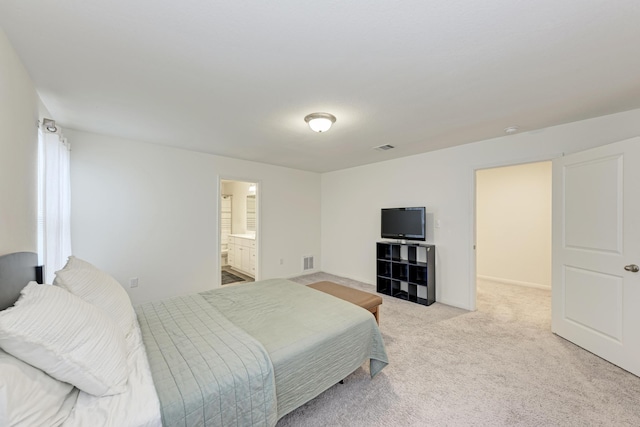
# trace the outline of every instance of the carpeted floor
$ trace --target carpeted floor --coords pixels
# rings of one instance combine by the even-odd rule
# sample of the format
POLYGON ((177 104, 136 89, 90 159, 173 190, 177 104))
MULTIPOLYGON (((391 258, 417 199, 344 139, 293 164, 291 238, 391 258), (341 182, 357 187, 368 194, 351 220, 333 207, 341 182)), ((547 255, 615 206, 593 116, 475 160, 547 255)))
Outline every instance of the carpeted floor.
MULTIPOLYGON (((368 363, 349 376, 342 385, 338 384, 280 420, 277 427, 333 426, 640 426, 640 379, 557 336, 550 332, 550 291, 518 287, 482 281, 478 286, 478 312, 469 312, 437 303, 427 307, 385 296, 381 311, 381 329, 391 363, 373 381, 368 376, 368 363)), ((302 285, 327 280, 375 293, 373 286, 322 273, 292 279, 302 285)))

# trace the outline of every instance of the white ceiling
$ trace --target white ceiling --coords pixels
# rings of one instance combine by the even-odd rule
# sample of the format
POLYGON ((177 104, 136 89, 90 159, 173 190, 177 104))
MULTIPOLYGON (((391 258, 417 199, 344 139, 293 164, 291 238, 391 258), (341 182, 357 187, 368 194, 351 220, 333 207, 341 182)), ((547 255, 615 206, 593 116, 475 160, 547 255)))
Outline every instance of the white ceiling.
POLYGON ((526 131, 640 107, 640 1, 636 0, 408 0, 402 1, 212 0, 1 0, 0 25, 24 63, 53 119, 64 127, 312 171, 324 172, 395 158, 504 135, 503 128, 515 125, 526 131), (310 112, 334 113, 338 121, 328 133, 311 133, 303 119, 310 112), (397 148, 382 152, 371 149, 384 143, 397 148))

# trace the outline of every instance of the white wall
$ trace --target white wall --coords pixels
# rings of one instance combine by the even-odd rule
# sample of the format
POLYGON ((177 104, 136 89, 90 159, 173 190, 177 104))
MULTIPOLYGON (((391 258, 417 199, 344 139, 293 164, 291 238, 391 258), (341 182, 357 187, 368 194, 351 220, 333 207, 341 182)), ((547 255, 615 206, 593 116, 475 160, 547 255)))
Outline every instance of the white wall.
POLYGON ((478 277, 513 284, 546 288, 551 287, 551 202, 552 198, 551 191, 552 163, 548 161, 512 166, 486 169, 477 171, 476 180, 476 211, 477 273, 478 277))
POLYGON ((66 130, 65 134, 72 145, 71 160, 72 202, 72 241, 74 254, 93 263, 111 274, 124 285, 135 303, 211 289, 219 282, 220 254, 218 235, 218 204, 220 196, 220 177, 259 183, 261 220, 259 226, 258 244, 261 278, 290 277, 302 273, 301 257, 311 253, 320 258, 320 174, 188 151, 83 132, 66 130), (139 287, 130 289, 127 281, 133 277, 139 277, 139 287))
POLYGON ((32 81, 4 33, 0 29, 0 204, 0 254, 22 251, 36 252, 37 248, 37 121, 39 117, 39 100, 32 81))
POLYGON ((441 224, 441 228, 428 230, 431 234, 427 239, 437 245, 437 301, 468 309, 475 309, 475 271, 472 247, 474 240, 473 220, 474 202, 474 181, 475 169, 549 159, 563 152, 573 152, 640 135, 640 109, 530 132, 523 133, 354 168, 322 174, 322 270, 374 284, 375 280, 375 242, 379 240, 380 208, 398 206, 425 206, 441 224))

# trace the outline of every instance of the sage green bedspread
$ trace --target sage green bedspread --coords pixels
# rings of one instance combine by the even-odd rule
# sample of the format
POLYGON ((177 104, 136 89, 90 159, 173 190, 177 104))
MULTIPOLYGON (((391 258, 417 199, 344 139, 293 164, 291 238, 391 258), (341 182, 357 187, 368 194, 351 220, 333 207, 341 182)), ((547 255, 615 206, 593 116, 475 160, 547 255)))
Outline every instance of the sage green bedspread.
POLYGON ((262 343, 269 354, 275 373, 278 414, 280 418, 315 397, 347 376, 362 365, 365 361, 370 360, 370 373, 372 378, 389 363, 383 341, 374 317, 369 311, 355 305, 314 289, 282 279, 274 279, 228 287, 203 293, 206 300, 234 323, 262 343))
POLYGON ((232 323, 208 304, 202 296, 198 294, 139 305, 136 309, 153 379, 160 403, 163 426, 274 426, 277 420, 275 388, 273 370, 268 355, 261 344, 232 323))
POLYGON ((141 305, 136 309, 161 406, 164 425, 199 426, 246 426, 275 425, 278 419, 315 397, 347 376, 370 359, 370 376, 375 376, 388 362, 384 344, 374 317, 366 310, 316 290, 282 279, 229 286, 195 295, 141 305))

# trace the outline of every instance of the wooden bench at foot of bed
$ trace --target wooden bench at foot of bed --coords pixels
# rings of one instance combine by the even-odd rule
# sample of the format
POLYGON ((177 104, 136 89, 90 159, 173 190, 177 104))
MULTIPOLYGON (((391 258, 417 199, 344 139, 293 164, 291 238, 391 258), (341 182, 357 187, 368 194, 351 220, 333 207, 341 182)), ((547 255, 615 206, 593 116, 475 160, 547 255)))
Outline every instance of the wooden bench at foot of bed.
POLYGON ((334 296, 357 305, 370 311, 374 316, 379 325, 379 307, 382 303, 382 299, 380 296, 376 295, 349 287, 341 285, 328 281, 321 281, 307 286, 334 296))

